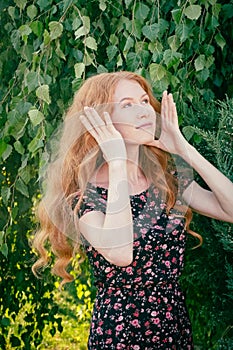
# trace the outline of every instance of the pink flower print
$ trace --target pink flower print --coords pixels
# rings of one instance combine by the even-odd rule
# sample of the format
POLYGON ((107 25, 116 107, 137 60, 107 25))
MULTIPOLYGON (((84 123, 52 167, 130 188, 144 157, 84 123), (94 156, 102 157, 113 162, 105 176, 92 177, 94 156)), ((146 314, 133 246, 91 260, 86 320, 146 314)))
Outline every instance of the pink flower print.
POLYGON ((166 205, 165 203, 161 203, 160 206, 161 209, 163 209, 167 206, 166 205))
POLYGON ((170 261, 165 261, 165 265, 169 268, 170 268, 170 261))
POLYGON ((144 296, 145 295, 145 291, 139 291, 139 296, 144 296))
POLYGON ((147 335, 149 335, 153 333, 151 330, 148 330, 144 333, 147 335))
POLYGON ((165 257, 168 257, 170 254, 170 252, 166 251, 165 253, 165 257))
POLYGON ((143 201, 146 201, 146 199, 144 195, 140 195, 140 199, 143 201))
POLYGON ((157 223, 157 222, 156 218, 152 217, 154 218, 151 218, 151 222, 153 225, 157 223))
POLYGON ((147 329, 150 325, 150 322, 148 321, 147 320, 144 324, 146 328, 147 326, 147 329))
POLYGON ((97 330, 96 330, 99 335, 103 335, 103 332, 101 327, 98 327, 97 330))
POLYGON ((161 339, 157 336, 154 336, 152 339, 153 343, 154 343, 160 340, 161 339))
POLYGON ((107 335, 111 335, 112 334, 112 330, 111 329, 107 329, 109 330, 105 330, 107 331, 105 332, 107 335))
POLYGON ((179 231, 175 230, 173 230, 172 233, 173 236, 176 236, 177 235, 179 231))
POLYGON ((111 270, 110 266, 109 268, 108 266, 105 270, 106 273, 110 272, 111 270))
POLYGON ((172 319, 171 314, 170 312, 166 312, 166 318, 170 320, 172 319))
POLYGON ((175 222, 173 223, 177 225, 180 224, 181 220, 180 219, 176 219, 172 222, 175 222))
POLYGON ((151 260, 150 262, 149 260, 145 265, 145 267, 150 267, 152 264, 151 260))
POLYGON ((134 246, 139 246, 140 244, 140 242, 139 241, 135 241, 134 244, 134 246))
POLYGON ((177 260, 174 256, 172 259, 172 263, 177 263, 177 260))
POLYGON ((110 299, 106 299, 104 303, 107 304, 109 304, 110 303, 110 299))
POLYGON ((138 345, 134 345, 133 348, 133 350, 140 350, 140 346, 138 345))
POLYGON ((138 277, 134 279, 135 284, 136 283, 141 282, 142 278, 140 277, 138 277))
POLYGON ((123 325, 121 324, 116 326, 116 331, 117 331, 119 332, 123 330, 123 325))
POLYGON ((101 319, 98 323, 99 326, 102 326, 103 325, 103 321, 101 319))
POLYGON ((181 234, 179 238, 179 240, 182 240, 180 241, 184 240, 185 236, 184 234, 181 234))
POLYGON ((139 315, 139 311, 137 310, 132 314, 136 317, 140 316, 139 315))
POLYGON ((151 201, 149 205, 150 207, 154 207, 155 205, 155 201, 151 201))
POLYGON ((122 321, 123 320, 123 316, 122 315, 118 317, 118 321, 122 321))
POLYGON ((139 319, 134 319, 134 320, 130 322, 134 327, 140 327, 138 320, 139 319))
POLYGON ((126 270, 127 273, 131 275, 133 274, 132 267, 127 267, 126 270))
POLYGON ((116 311, 117 310, 121 308, 122 306, 122 304, 120 303, 115 303, 113 307, 116 311))
POLYGON ((172 306, 169 304, 168 303, 167 310, 170 311, 172 310, 172 306))
POLYGON ((106 340, 106 344, 111 344, 112 342, 112 338, 107 338, 106 340))
POLYGON ((167 249, 167 244, 163 244, 162 247, 163 249, 167 249))
POLYGON ((154 319, 153 320, 154 325, 155 324, 159 324, 160 323, 160 319, 158 317, 154 319))
POLYGON ((156 301, 156 297, 152 296, 149 296, 148 302, 149 301, 151 303, 155 302, 156 301))
POLYGON ((109 272, 111 273, 107 274, 107 277, 110 278, 113 276, 113 272, 109 272))
POLYGON ((153 310, 151 314, 153 317, 157 316, 158 312, 154 311, 153 310))

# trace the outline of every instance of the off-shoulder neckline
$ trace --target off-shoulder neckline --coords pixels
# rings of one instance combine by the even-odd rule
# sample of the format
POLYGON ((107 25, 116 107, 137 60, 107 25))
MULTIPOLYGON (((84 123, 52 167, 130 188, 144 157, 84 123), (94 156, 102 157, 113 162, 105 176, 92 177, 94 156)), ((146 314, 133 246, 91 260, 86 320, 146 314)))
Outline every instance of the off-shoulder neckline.
MULTIPOLYGON (((108 192, 108 188, 93 184, 94 183, 88 182, 88 186, 86 187, 91 187, 97 189, 99 189, 105 192, 106 193, 108 192)), ((152 185, 148 185, 150 186, 148 187, 144 190, 139 193, 134 194, 130 194, 130 197, 141 197, 139 196, 144 195, 148 192, 152 185)))

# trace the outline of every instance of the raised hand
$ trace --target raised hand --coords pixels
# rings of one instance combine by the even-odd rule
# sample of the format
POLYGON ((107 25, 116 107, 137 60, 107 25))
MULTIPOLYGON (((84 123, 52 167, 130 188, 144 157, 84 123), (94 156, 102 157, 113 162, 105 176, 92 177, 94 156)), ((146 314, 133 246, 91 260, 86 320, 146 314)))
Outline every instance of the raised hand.
POLYGON ((85 115, 81 115, 80 119, 82 123, 86 129, 95 139, 103 152, 103 156, 107 163, 108 163, 114 160, 126 160, 127 156, 125 144, 123 139, 121 135, 115 128, 112 123, 110 116, 108 112, 103 112, 103 120, 98 113, 94 108, 88 107, 84 107, 85 115))
POLYGON ((185 146, 187 142, 183 136, 179 128, 178 121, 176 106, 174 102, 172 94, 168 94, 166 90, 165 92, 164 90, 161 105, 161 119, 162 125, 161 134, 159 140, 155 140, 148 145, 154 146, 170 153, 179 154, 181 155, 184 150, 185 146))

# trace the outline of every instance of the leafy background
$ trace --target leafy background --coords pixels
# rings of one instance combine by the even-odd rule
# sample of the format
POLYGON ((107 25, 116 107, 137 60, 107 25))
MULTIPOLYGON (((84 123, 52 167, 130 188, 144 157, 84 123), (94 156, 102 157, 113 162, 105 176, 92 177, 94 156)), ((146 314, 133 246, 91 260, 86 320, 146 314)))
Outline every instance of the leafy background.
MULTIPOLYGON (((233 104, 232 94, 233 88, 232 73, 233 1, 210 0, 171 1, 133 0, 114 1, 100 0, 39 0, 35 1, 19 0, 0 0, 1 41, 0 46, 0 154, 1 164, 0 181, 1 187, 0 214, 0 339, 1 349, 85 349, 92 304, 95 294, 87 261, 83 264, 80 275, 78 266, 73 262, 75 280, 62 291, 58 290, 58 281, 46 270, 39 281, 32 275, 31 268, 35 256, 30 247, 30 240, 36 227, 34 216, 35 203, 40 197, 38 178, 41 170, 48 160, 45 145, 60 122, 76 91, 84 79, 96 73, 120 70, 135 71, 151 81, 155 96, 160 100, 163 89, 172 91, 178 107, 180 125, 187 139, 207 158, 232 180, 233 104)), ((192 227, 205 238, 202 248, 191 250, 193 243, 190 239, 185 270, 182 281, 193 326, 196 349, 233 349, 233 329, 231 312, 233 308, 232 225, 202 217, 195 214, 192 227)), ((195 178, 204 186, 201 179, 195 178)))

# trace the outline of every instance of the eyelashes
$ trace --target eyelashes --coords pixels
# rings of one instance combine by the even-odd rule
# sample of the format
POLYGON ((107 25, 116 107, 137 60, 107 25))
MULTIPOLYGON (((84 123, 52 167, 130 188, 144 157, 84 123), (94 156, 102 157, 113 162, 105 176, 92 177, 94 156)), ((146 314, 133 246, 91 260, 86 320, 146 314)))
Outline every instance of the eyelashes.
MULTIPOLYGON (((128 102, 124 104, 123 103, 122 108, 128 108, 134 106, 132 105, 136 105, 132 102, 128 102)), ((150 102, 148 98, 144 98, 146 99, 143 99, 141 103, 144 104, 149 104, 150 102)))

